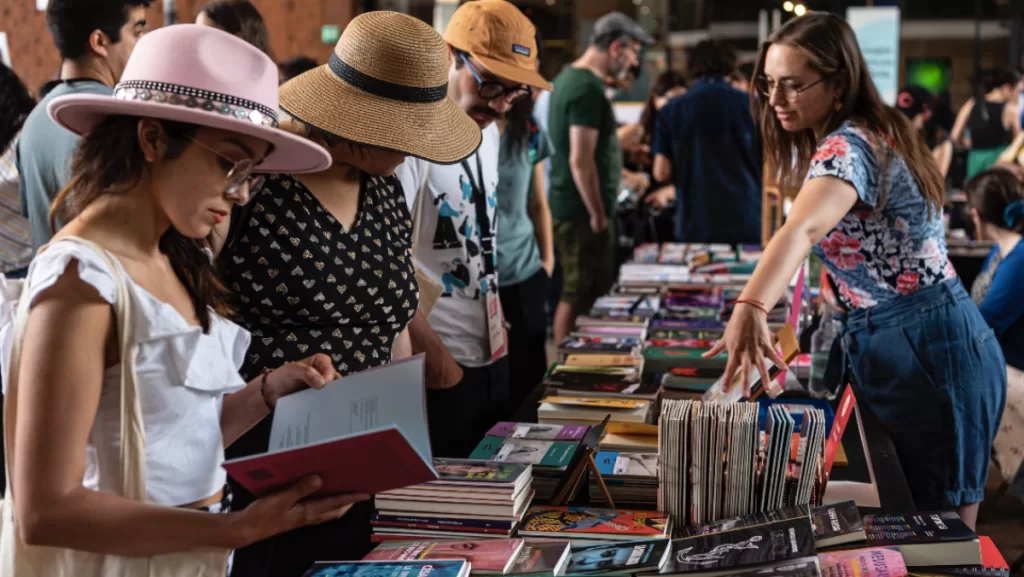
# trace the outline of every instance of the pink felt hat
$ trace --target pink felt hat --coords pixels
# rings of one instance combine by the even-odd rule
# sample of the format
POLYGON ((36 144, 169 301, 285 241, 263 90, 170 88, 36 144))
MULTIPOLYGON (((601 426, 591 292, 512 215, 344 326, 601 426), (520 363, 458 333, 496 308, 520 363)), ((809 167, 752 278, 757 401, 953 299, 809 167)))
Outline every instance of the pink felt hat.
POLYGON ((278 68, 269 57, 240 38, 217 29, 190 24, 182 24, 160 28, 143 36, 135 47, 120 81, 115 87, 113 96, 80 94, 57 97, 49 103, 48 112, 56 123, 80 135, 87 133, 107 116, 120 115, 164 119, 219 129, 250 136, 269 142, 272 146, 271 153, 253 170, 268 173, 295 173, 320 171, 330 166, 331 158, 321 146, 278 128, 278 68))

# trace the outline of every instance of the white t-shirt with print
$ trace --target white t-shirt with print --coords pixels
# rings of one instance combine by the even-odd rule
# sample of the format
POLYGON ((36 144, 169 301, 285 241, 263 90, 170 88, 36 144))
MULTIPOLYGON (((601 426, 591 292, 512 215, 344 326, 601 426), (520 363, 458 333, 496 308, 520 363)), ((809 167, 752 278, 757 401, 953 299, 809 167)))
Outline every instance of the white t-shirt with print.
POLYGON ((457 362, 465 366, 475 367, 490 364, 491 360, 486 307, 486 291, 497 291, 497 272, 488 277, 485 272, 477 215, 470 182, 479 182, 477 155, 483 172, 483 181, 487 203, 486 211, 493 237, 497 235, 496 213, 500 133, 493 123, 482 131, 482 142, 477 152, 466 160, 473 174, 468 176, 462 163, 441 165, 410 157, 396 170, 412 214, 416 197, 427 177, 425 192, 430 195, 422 200, 420 219, 415 259, 421 271, 442 287, 443 291, 428 320, 457 362))

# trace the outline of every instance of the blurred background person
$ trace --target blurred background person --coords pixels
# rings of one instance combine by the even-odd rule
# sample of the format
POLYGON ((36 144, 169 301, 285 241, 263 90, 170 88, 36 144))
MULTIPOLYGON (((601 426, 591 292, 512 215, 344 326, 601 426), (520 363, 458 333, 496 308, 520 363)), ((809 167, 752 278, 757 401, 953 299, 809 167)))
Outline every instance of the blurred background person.
POLYGON ((54 43, 62 60, 60 79, 26 118, 16 145, 16 157, 22 212, 29 219, 33 246, 35 250, 48 242, 55 231, 51 230, 49 212, 52 200, 67 185, 72 157, 80 140, 78 136, 57 125, 47 113, 47 105, 56 97, 73 94, 95 94, 111 96, 137 41, 147 30, 146 11, 152 0, 95 0, 89 3, 78 0, 50 0, 47 6, 46 19, 54 43))
POLYGON ((755 63, 751 60, 737 65, 735 69, 729 77, 730 85, 740 91, 746 93, 750 93, 751 82, 755 63))
MULTIPOLYGON (((506 417, 510 418, 543 377, 547 369, 546 345, 548 318, 546 307, 551 277, 554 271, 555 259, 552 222, 544 176, 544 162, 550 155, 550 144, 547 134, 533 119, 533 98, 523 98, 514 103, 504 117, 496 122, 501 134, 498 165, 497 218, 501 228, 497 241, 497 262, 500 275, 499 293, 508 329, 510 400, 506 417)), ((538 38, 538 72, 540 68, 540 42, 538 38)))
POLYGON ((1021 240, 1024 229, 1024 173, 1019 166, 998 166, 980 174, 966 184, 970 211, 979 239, 996 242, 972 288, 972 297, 989 326, 993 329, 1002 348, 1007 365, 1007 390, 1006 405, 993 447, 995 460, 1005 481, 1010 484, 1013 494, 1024 497, 1024 471, 1021 466, 1024 456, 1019 449, 1024 443, 1024 341, 1024 302, 1019 289, 1024 283, 1024 245, 1021 240))
POLYGON ((732 87, 726 79, 735 69, 735 54, 729 46, 713 40, 705 40, 695 46, 690 57, 689 66, 693 82, 686 94, 669 103, 659 112, 652 147, 654 158, 653 174, 655 181, 674 181, 676 192, 676 239, 681 242, 741 244, 757 244, 761 242, 762 162, 756 125, 750 110, 750 96, 732 87))
POLYGON ((639 64, 642 45, 653 43, 653 38, 636 22, 619 12, 612 12, 596 20, 590 45, 581 57, 561 71, 554 81, 548 123, 553 147, 550 200, 555 230, 555 241, 563 274, 563 291, 555 314, 554 333, 556 342, 561 342, 575 326, 577 314, 587 314, 595 300, 610 289, 614 280, 613 259, 614 235, 609 226, 620 190, 622 175, 622 151, 617 134, 617 122, 606 92, 607 86, 605 80, 609 76, 621 81, 639 64))
POLYGON ((204 5, 197 15, 195 23, 200 25, 217 28, 239 37, 268 55, 271 55, 268 30, 263 18, 253 4, 247 0, 212 0, 204 5))
POLYGON ((979 71, 974 79, 974 97, 965 102, 960 109, 949 138, 956 144, 968 149, 965 180, 969 180, 990 167, 1009 144, 1020 128, 1014 92, 1015 83, 1010 75, 999 69, 979 71))
POLYGON ((23 278, 34 253, 28 221, 22 214, 18 173, 15 160, 15 145, 22 126, 35 105, 35 101, 15 73, 5 65, 0 64, 0 110, 4 111, 0 118, 0 272, 11 278, 23 278))
POLYGON ((280 81, 282 84, 318 66, 317 62, 312 58, 300 55, 290 58, 279 65, 280 73, 280 81))

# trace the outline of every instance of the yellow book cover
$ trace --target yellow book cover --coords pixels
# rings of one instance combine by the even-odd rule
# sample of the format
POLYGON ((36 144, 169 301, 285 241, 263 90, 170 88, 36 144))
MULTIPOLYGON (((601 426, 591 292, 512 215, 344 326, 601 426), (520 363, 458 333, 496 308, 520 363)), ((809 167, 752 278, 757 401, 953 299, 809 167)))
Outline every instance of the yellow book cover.
POLYGON ((542 403, 548 403, 558 405, 596 407, 612 409, 635 409, 649 405, 649 401, 645 400, 639 400, 612 398, 580 397, 554 396, 550 396, 541 400, 542 403))

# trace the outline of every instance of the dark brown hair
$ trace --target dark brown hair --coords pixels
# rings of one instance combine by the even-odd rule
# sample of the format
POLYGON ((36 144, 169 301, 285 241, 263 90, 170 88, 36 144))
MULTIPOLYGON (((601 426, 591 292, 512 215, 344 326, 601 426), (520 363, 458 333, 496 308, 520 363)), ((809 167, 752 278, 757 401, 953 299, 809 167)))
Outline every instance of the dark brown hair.
MULTIPOLYGON (((901 112, 883 103, 870 76, 853 31, 844 20, 834 14, 815 12, 791 20, 776 32, 761 46, 755 68, 754 83, 763 77, 767 51, 772 44, 781 44, 797 48, 807 57, 810 67, 827 79, 827 85, 838 87, 842 96, 841 107, 829 117, 824 135, 835 131, 850 118, 867 132, 870 138, 881 135, 904 160, 931 208, 941 207, 944 199, 944 181, 925 142, 901 112)), ((782 183, 798 185, 805 175, 818 144, 813 130, 808 129, 798 132, 786 132, 774 113, 768 97, 759 95, 751 101, 753 112, 761 127, 766 157, 782 183)), ((885 191, 881 191, 878 206, 885 204, 885 191)))
POLYGON ((1019 167, 998 165, 973 177, 965 186, 970 207, 976 210, 980 219, 985 222, 1024 235, 1024 215, 1020 212, 1024 207, 1024 173, 1019 167), (1015 210, 1007 211, 1007 207, 1014 203, 1015 210))
MULTIPOLYGON (((106 194, 121 194, 129 191, 139 183, 148 169, 137 135, 139 117, 112 116, 105 119, 81 140, 71 165, 71 178, 68 184, 56 197, 50 210, 50 222, 52 230, 58 230, 57 221, 68 222, 80 214, 91 203, 106 194)), ((161 237, 159 245, 162 252, 167 255, 175 274, 186 288, 204 332, 209 332, 211 319, 210 309, 224 316, 231 313, 228 303, 230 293, 218 279, 205 247, 205 241, 186 237, 172 227, 161 237)), ((164 160, 177 159, 191 144, 190 138, 198 131, 199 126, 169 121, 160 121, 169 144, 164 160)))
POLYGON ((200 9, 200 13, 204 13, 215 23, 226 32, 237 36, 254 46, 269 56, 270 48, 268 29, 262 16, 252 3, 247 0, 211 0, 200 9))
POLYGON ((681 73, 673 70, 668 70, 660 74, 655 80, 651 88, 643 111, 640 120, 640 124, 644 126, 644 134, 647 141, 651 140, 655 127, 656 119, 658 111, 656 107, 656 100, 664 95, 672 89, 681 87, 686 89, 687 85, 685 76, 681 73))

